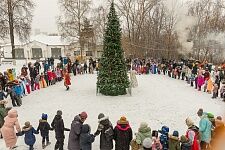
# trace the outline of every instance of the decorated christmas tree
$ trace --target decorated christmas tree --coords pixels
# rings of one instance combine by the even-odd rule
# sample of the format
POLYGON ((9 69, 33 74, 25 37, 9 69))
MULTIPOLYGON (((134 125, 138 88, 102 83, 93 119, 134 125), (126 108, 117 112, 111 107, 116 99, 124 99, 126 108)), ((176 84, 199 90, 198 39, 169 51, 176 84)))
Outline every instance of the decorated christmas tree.
POLYGON ((121 95, 125 95, 126 93, 126 89, 129 85, 129 81, 125 62, 124 53, 121 43, 121 31, 119 19, 117 15, 115 10, 114 3, 112 2, 108 16, 108 20, 104 35, 104 44, 102 58, 101 56, 99 67, 99 72, 98 76, 97 87, 100 93, 104 95, 115 96, 121 95))

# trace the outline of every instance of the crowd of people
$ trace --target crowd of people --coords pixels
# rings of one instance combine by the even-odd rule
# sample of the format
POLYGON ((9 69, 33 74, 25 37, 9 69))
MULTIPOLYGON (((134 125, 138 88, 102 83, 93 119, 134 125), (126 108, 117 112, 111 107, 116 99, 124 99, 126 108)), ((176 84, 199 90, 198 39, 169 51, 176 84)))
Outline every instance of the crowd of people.
POLYGON ((100 150, 111 150, 115 148, 115 150, 129 150, 130 148, 133 150, 223 150, 225 146, 224 142, 225 136, 225 125, 221 116, 216 117, 211 113, 204 112, 200 107, 197 114, 200 118, 199 126, 195 125, 191 118, 187 118, 185 122, 187 126, 187 130, 184 135, 180 135, 178 131, 170 131, 169 127, 165 126, 162 126, 161 130, 152 130, 149 125, 145 122, 140 123, 138 130, 134 135, 132 129, 132 128, 125 116, 123 116, 119 119, 114 128, 109 118, 102 113, 98 114, 98 126, 95 132, 91 135, 91 128, 89 124, 83 124, 88 117, 87 112, 82 112, 75 116, 71 124, 71 128, 69 129, 64 126, 64 122, 62 116, 63 112, 59 109, 50 125, 48 122, 48 115, 43 113, 36 129, 35 129, 28 120, 21 129, 17 118, 19 113, 14 109, 10 109, 7 113, 4 124, 1 130, 6 146, 11 149, 16 148, 17 136, 25 136, 24 139, 25 144, 29 146, 29 150, 33 150, 36 139, 35 134, 40 134, 42 138, 42 148, 44 149, 51 144, 49 135, 49 131, 54 130, 56 141, 54 150, 63 150, 64 147, 65 131, 69 131, 68 143, 67 150, 92 150, 92 144, 95 140, 96 136, 100 135, 100 150))
POLYGON ((185 81, 197 90, 206 92, 210 94, 212 94, 212 99, 220 97, 224 102, 225 100, 225 63, 220 65, 214 66, 206 61, 205 62, 201 62, 193 60, 169 61, 165 60, 143 59, 135 59, 131 60, 127 60, 127 68, 130 69, 135 70, 137 74, 141 75, 142 74, 162 74, 167 75, 172 78, 185 81))
MULTIPOLYGON (((180 136, 178 131, 171 132, 167 126, 163 126, 160 130, 152 130, 146 122, 141 123, 137 133, 134 135, 132 129, 126 117, 123 116, 119 119, 114 128, 108 117, 102 113, 98 115, 98 120, 99 124, 95 133, 91 134, 90 125, 84 123, 88 116, 86 112, 82 112, 75 117, 71 124, 70 130, 64 126, 62 115, 62 111, 58 110, 51 124, 47 123, 48 115, 43 113, 40 120, 37 128, 33 127, 29 121, 25 122, 24 127, 20 128, 20 125, 17 119, 18 115, 17 111, 12 108, 5 108, 6 101, 3 100, 9 96, 12 100, 12 106, 21 106, 22 102, 21 98, 32 92, 41 88, 45 88, 63 80, 67 91, 71 85, 70 78, 71 72, 75 75, 88 73, 92 74, 94 70, 98 70, 98 63, 90 58, 88 62, 80 63, 76 60, 73 64, 70 59, 65 60, 60 58, 60 63, 55 66, 54 59, 51 58, 41 64, 38 60, 33 64, 29 62, 28 66, 23 66, 19 75, 15 75, 15 69, 9 69, 5 72, 0 74, 0 124, 1 132, 0 137, 3 137, 7 148, 12 149, 16 148, 17 137, 25 135, 24 139, 30 150, 33 150, 36 139, 34 134, 41 134, 42 138, 42 147, 43 149, 50 145, 49 131, 54 130, 56 140, 55 149, 63 150, 65 136, 64 131, 69 131, 68 150, 91 150, 96 136, 100 135, 100 150, 111 150, 115 147, 115 150, 145 150, 221 150, 214 147, 220 146, 220 139, 225 137, 225 126, 221 116, 215 117, 213 114, 205 112, 200 108, 197 114, 200 118, 199 126, 195 125, 191 118, 187 118, 185 122, 187 126, 187 131, 184 135, 180 136)), ((214 95, 211 97, 216 99, 219 95, 225 101, 225 71, 225 66, 223 65, 214 68, 206 62, 204 63, 189 61, 175 62, 177 61, 155 60, 145 60, 135 59, 128 62, 128 69, 135 70, 137 74, 163 74, 175 79, 183 80, 200 91, 202 90, 214 95)))

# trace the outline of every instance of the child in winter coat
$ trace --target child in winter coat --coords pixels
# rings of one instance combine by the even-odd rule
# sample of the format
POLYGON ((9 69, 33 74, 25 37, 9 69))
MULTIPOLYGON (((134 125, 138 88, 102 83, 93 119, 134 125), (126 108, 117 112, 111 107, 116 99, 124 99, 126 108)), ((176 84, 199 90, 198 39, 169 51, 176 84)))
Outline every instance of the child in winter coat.
POLYGON ((158 131, 154 130, 152 132, 152 142, 153 142, 152 146, 152 150, 162 150, 162 146, 160 142, 160 140, 158 136, 158 131))
POLYGON ((53 127, 52 129, 47 121, 48 115, 43 113, 42 116, 42 118, 39 122, 39 124, 37 130, 39 133, 39 129, 42 137, 42 147, 43 149, 47 146, 51 144, 49 141, 49 130, 53 130, 53 127), (45 143, 46 140, 46 145, 45 143))
POLYGON ((83 124, 85 125, 82 125, 80 136, 80 149, 83 150, 92 150, 92 143, 94 142, 95 138, 96 137, 92 134, 90 134, 91 130, 90 126, 87 124, 83 124))
POLYGON ((1 129, 2 135, 5 142, 6 146, 7 147, 11 149, 14 149, 12 148, 16 147, 17 140, 16 133, 17 132, 15 131, 19 132, 21 131, 17 117, 18 117, 17 111, 13 109, 11 109, 8 113, 6 117, 4 119, 5 121, 3 127, 1 129), (16 129, 16 131, 14 130, 16 129))
POLYGON ((33 147, 36 141, 36 139, 34 134, 38 134, 38 132, 31 126, 29 121, 27 121, 26 123, 25 121, 25 125, 22 129, 22 132, 21 132, 16 135, 20 136, 24 135, 25 134, 24 140, 26 145, 27 144, 29 146, 29 150, 34 150, 34 149, 33 147))
POLYGON ((186 136, 182 135, 180 139, 181 139, 181 150, 192 150, 192 149, 191 146, 192 148, 192 143, 191 142, 186 136))
POLYGON ((152 150, 152 139, 150 138, 145 138, 143 142, 143 150, 152 150))
POLYGON ((168 150, 169 148, 169 138, 168 134, 169 132, 169 128, 167 126, 163 126, 159 132, 160 134, 161 132, 160 141, 161 145, 162 143, 163 149, 164 150, 168 150))
POLYGON ((7 97, 4 92, 1 85, 0 86, 0 101, 4 100, 4 98, 8 98, 7 97))
POLYGON ((48 83, 48 86, 52 85, 52 81, 53 77, 52 75, 52 71, 49 69, 47 72, 48 80, 47 85, 48 83))
POLYGON ((198 91, 201 91, 202 84, 203 86, 205 81, 204 79, 204 76, 201 74, 199 74, 197 78, 197 81, 198 91))
POLYGON ((225 100, 225 82, 222 82, 222 85, 220 91, 220 96, 223 100, 224 102, 225 100))
POLYGON ((39 91, 40 87, 40 82, 39 84, 40 79, 40 75, 38 74, 35 79, 34 89, 37 90, 38 89, 39 91))
POLYGON ((131 145, 132 149, 136 149, 134 150, 142 148, 144 139, 147 138, 152 138, 151 131, 151 129, 146 122, 142 122, 140 125, 139 130, 138 128, 138 133, 134 134, 136 135, 136 138, 131 141, 131 145))
POLYGON ((213 99, 218 97, 218 89, 219 91, 218 87, 219 88, 217 84, 215 83, 214 82, 213 93, 213 98, 212 96, 213 99))
POLYGON ((169 136, 169 150, 181 150, 179 138, 179 134, 178 131, 174 131, 172 135, 169 136))
POLYGON ((190 139, 191 145, 191 150, 199 150, 199 128, 196 126, 195 126, 193 121, 189 118, 188 117, 185 121, 188 128, 187 133, 186 131, 186 136, 189 141, 190 139))
POLYGON ((71 81, 70 76, 67 70, 64 70, 64 85, 66 86, 66 90, 69 90, 69 85, 71 85, 70 79, 71 81))

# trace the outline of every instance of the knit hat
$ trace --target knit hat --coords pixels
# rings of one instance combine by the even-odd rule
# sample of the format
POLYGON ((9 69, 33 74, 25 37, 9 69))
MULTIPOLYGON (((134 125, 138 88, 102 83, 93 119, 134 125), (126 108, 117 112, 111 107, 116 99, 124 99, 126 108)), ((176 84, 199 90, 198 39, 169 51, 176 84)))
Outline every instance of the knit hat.
POLYGON ((128 124, 128 122, 126 118, 127 117, 122 116, 120 119, 120 121, 119 119, 117 123, 120 124, 128 124))
POLYGON ((194 123, 191 118, 188 117, 185 122, 187 123, 185 124, 189 127, 193 126, 194 124, 194 123))
POLYGON ((204 109, 200 108, 197 113, 199 115, 197 116, 202 116, 203 114, 203 110, 204 109))
POLYGON ((60 110, 58 110, 57 113, 57 115, 61 116, 62 115, 62 111, 60 110))
POLYGON ((152 146, 152 139, 150 138, 145 138, 142 145, 143 145, 144 148, 151 148, 152 146))
POLYGON ((28 127, 30 127, 30 122, 28 120, 26 123, 25 121, 25 126, 28 127))
POLYGON ((179 137, 179 132, 177 131, 173 131, 173 134, 172 135, 176 137, 179 137))
POLYGON ((222 117, 221 116, 217 116, 218 117, 215 119, 220 120, 222 121, 222 117))
POLYGON ((86 119, 88 116, 86 112, 81 112, 80 115, 81 118, 86 119))
POLYGON ((148 127, 148 124, 145 122, 141 122, 139 129, 140 128, 144 128, 148 127))
POLYGON ((184 143, 188 141, 188 138, 186 136, 182 135, 180 139, 182 140, 180 140, 182 144, 183 143, 184 143))
POLYGON ((101 112, 98 116, 98 119, 101 119, 105 117, 106 116, 102 113, 101 112))
POLYGON ((47 120, 48 116, 48 115, 43 113, 42 115, 42 119, 45 120, 47 120))

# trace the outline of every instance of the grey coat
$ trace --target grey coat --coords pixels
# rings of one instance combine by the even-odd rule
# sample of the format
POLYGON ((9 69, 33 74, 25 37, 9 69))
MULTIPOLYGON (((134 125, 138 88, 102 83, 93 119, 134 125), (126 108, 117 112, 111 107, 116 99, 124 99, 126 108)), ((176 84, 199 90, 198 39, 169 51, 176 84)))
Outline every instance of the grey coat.
POLYGON ((75 116, 75 117, 71 124, 71 129, 69 134, 68 145, 68 150, 80 150, 80 136, 82 125, 84 123, 82 123, 79 115, 75 116))
POLYGON ((98 128, 94 135, 96 136, 100 134, 100 150, 112 150, 113 148, 113 127, 111 123, 108 118, 109 117, 105 117, 101 119, 100 118, 98 128))

